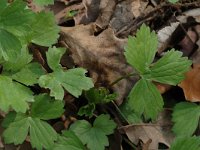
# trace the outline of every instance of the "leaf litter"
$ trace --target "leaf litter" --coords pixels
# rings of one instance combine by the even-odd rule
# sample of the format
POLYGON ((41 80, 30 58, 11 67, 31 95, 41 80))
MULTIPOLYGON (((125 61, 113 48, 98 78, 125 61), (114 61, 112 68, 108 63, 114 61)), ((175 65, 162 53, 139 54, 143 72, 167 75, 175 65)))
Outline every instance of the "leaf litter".
MULTIPOLYGON (((136 30, 144 23, 147 24, 156 31, 160 40, 159 47, 156 59, 163 57, 166 51, 174 47, 180 50, 184 55, 192 59, 193 63, 193 67, 190 71, 186 73, 186 78, 179 85, 183 90, 186 100, 193 102, 199 102, 200 97, 199 93, 200 88, 199 70, 200 56, 199 52, 200 42, 199 36, 200 32, 198 24, 200 23, 199 18, 199 2, 189 2, 186 0, 181 3, 177 3, 175 8, 171 13, 167 11, 167 7, 174 8, 172 4, 158 2, 153 0, 149 1, 130 0, 126 1, 108 0, 84 0, 81 2, 77 0, 70 0, 66 1, 58 0, 52 6, 42 7, 35 5, 30 5, 34 11, 49 10, 53 10, 58 23, 61 27, 61 37, 57 44, 62 46, 65 45, 69 51, 69 56, 73 61, 75 65, 82 67, 89 71, 88 76, 90 76, 95 84, 95 87, 106 87, 118 94, 117 105, 122 104, 133 86, 139 77, 132 77, 122 80, 113 86, 109 86, 113 81, 134 71, 126 61, 123 54, 125 45, 127 44, 127 35, 135 35, 136 30), (70 17, 66 17, 66 13, 73 10, 77 11, 77 15, 70 17), (189 13, 184 13, 183 10, 189 10, 189 13), (176 12, 179 16, 173 16, 176 12), (153 13, 157 15, 150 15, 153 13), (183 19, 178 19, 182 17, 183 19)), ((171 129, 173 122, 171 122, 171 111, 164 110, 158 117, 156 122, 149 122, 149 120, 144 123, 132 123, 128 125, 124 122, 114 108, 110 109, 109 105, 104 107, 113 115, 115 120, 118 124, 121 135, 121 146, 117 149, 129 149, 132 144, 136 147, 140 147, 144 149, 160 149, 159 144, 163 143, 168 149, 174 139, 174 135, 171 129), (127 134, 128 142, 126 139, 123 134, 127 134), (124 142, 126 143, 124 147, 124 142)), ((47 126, 46 124, 41 123, 42 121, 33 117, 29 120, 26 118, 22 117, 23 122, 27 121, 25 125, 33 124, 47 126)), ((160 89, 162 94, 167 95, 173 90, 173 87, 168 85, 160 86, 156 87, 160 89)), ((64 133, 57 146, 62 146, 62 140, 67 136, 69 137, 76 136, 71 133, 64 133)), ((45 46, 49 44, 45 40, 41 42, 39 36, 37 40, 31 42, 40 43, 45 46)), ((84 147, 80 139, 76 139, 77 147, 84 147)), ((44 56, 44 54, 40 54, 40 58, 44 63, 48 61, 44 56)), ((71 111, 64 115, 70 117, 71 115, 77 117, 71 111)), ((73 104, 75 109, 78 109, 80 104, 77 104, 72 101, 73 104)), ((43 146, 48 147, 47 143, 42 143, 37 146, 43 146)), ((100 106, 98 109, 99 113, 105 110, 100 106)), ((190 141, 198 141, 198 138, 194 137, 190 141)), ((15 123, 21 120, 17 120, 11 125, 15 128, 15 123)), ((66 90, 62 96, 67 98, 66 90)), ((106 139, 102 145, 107 145, 106 139)), ((180 139, 177 143, 183 142, 180 139)), ((81 139, 85 143, 90 143, 81 139)), ((53 140, 57 139, 54 135, 53 140)), ((177 146, 172 145, 173 149, 177 146)), ((43 50, 43 47, 37 47, 43 50)), ((171 104, 170 109, 174 106, 171 104)), ((35 26, 36 30, 39 27, 35 26)), ((101 135, 105 138, 105 135, 101 135)), ((3 147, 3 143, 0 146, 3 147)))

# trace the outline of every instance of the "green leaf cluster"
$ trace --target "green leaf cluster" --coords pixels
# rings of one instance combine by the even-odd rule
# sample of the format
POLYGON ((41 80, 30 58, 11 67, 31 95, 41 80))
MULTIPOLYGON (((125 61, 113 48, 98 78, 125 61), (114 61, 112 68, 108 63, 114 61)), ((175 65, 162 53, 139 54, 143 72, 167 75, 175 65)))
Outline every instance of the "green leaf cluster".
MULTIPOLYGON (((61 138, 61 142, 67 138, 63 136, 68 136, 67 139, 71 138, 68 142, 73 144, 71 139, 75 140, 72 133, 63 133, 62 138, 57 133, 46 121, 60 117, 64 111, 64 104, 63 100, 65 92, 68 92, 74 96, 79 97, 83 91, 92 88, 93 84, 91 78, 85 77, 86 70, 82 68, 76 68, 67 70, 60 65, 60 60, 66 49, 53 47, 51 46, 56 43, 59 36, 59 28, 55 21, 53 13, 49 12, 43 12, 35 13, 28 9, 25 2, 21 0, 16 0, 10 3, 5 0, 0 0, 0 62, 1 66, 0 83, 0 110, 7 114, 2 125, 5 129, 3 135, 5 143, 14 143, 15 145, 23 143, 29 135, 32 148, 41 149, 51 149, 55 144, 61 138), (50 73, 38 63, 33 60, 33 56, 29 51, 29 46, 32 43, 49 48, 46 53, 47 63, 52 72, 50 73), (50 93, 36 95, 39 94, 33 90, 36 86, 40 90, 43 88, 48 88, 50 93)), ((35 0, 33 1, 41 5, 45 5, 53 3, 55 1, 43 1, 35 0)))
POLYGON ((64 103, 61 101, 56 101, 46 94, 42 94, 42 95, 35 96, 35 101, 32 105, 29 114, 17 113, 12 113, 8 114, 3 123, 3 126, 6 127, 6 128, 3 134, 4 139, 6 143, 10 143, 19 144, 23 143, 27 136, 28 135, 30 136, 30 140, 32 147, 41 150, 44 148, 47 149, 54 145, 54 141, 56 141, 58 137, 58 136, 55 130, 46 122, 43 120, 47 120, 57 118, 61 116, 61 115, 64 111, 63 106, 64 108, 64 103))
POLYGON ((96 104, 103 104, 108 103, 116 99, 117 95, 116 93, 110 94, 109 90, 105 88, 101 87, 100 88, 96 89, 98 88, 91 88, 90 90, 86 91, 85 92, 85 96, 88 101, 88 104, 84 106, 82 106, 79 110, 78 114, 82 116, 83 115, 87 116, 92 117, 96 107, 96 104))
POLYGON ((135 37, 129 36, 127 45, 125 49, 125 53, 124 54, 128 63, 133 67, 134 67, 139 74, 141 78, 135 85, 131 91, 128 97, 128 103, 139 116, 143 115, 147 119, 156 119, 157 115, 162 109, 164 104, 162 97, 153 82, 158 82, 173 85, 177 85, 180 81, 184 79, 184 73, 188 71, 192 62, 185 57, 182 57, 182 53, 173 49, 166 52, 164 56, 160 59, 154 63, 154 58, 157 50, 158 42, 155 32, 151 32, 149 27, 143 24, 137 32, 135 37))

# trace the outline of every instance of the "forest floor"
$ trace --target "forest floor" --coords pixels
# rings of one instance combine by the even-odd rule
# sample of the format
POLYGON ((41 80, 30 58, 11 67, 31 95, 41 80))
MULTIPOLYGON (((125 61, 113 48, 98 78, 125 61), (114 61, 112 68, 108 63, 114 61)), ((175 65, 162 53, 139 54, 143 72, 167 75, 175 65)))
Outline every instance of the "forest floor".
MULTIPOLYGON (((109 140, 109 145, 104 149, 113 150, 126 150, 139 149, 146 150, 169 149, 176 137, 176 128, 174 133, 173 127, 175 122, 172 118, 173 111, 175 106, 180 103, 187 102, 196 105, 200 102, 200 0, 181 0, 175 4, 164 0, 55 0, 54 4, 43 7, 35 5, 33 1, 29 1, 29 6, 34 12, 49 11, 53 12, 58 26, 60 26, 60 36, 58 42, 54 45, 57 47, 63 47, 67 48, 67 52, 62 57, 60 64, 64 67, 69 68, 82 67, 88 71, 87 76, 92 78, 95 88, 99 89, 103 88, 110 91, 112 97, 112 93, 116 93, 117 97, 111 102, 96 105, 91 116, 91 108, 89 108, 87 96, 82 95, 78 99, 66 92, 64 97, 66 112, 59 118, 48 121, 59 134, 63 129, 68 129, 73 122, 84 119, 91 123, 101 114, 109 114, 115 122, 117 126, 114 133, 108 136, 109 140), (162 95, 164 103, 163 109, 155 119, 147 118, 142 115, 138 117, 133 110, 125 105, 128 96, 135 83, 139 80, 138 76, 129 76, 135 69, 127 61, 124 55, 125 47, 127 46, 128 36, 135 36, 143 24, 149 27, 151 31, 155 31, 158 41, 157 51, 154 60, 154 62, 163 57, 167 51, 173 48, 183 53, 183 57, 188 57, 192 62, 190 70, 186 72, 185 79, 176 85, 172 85, 154 82, 157 88, 162 95), (78 110, 87 104, 87 110, 81 113, 87 115, 77 115, 78 110)), ((46 64, 43 52, 46 48, 36 45, 32 45, 31 49, 38 49, 33 53, 34 59, 48 69, 48 65, 46 64)), ((12 149, 25 150, 32 149, 28 139, 24 143, 19 146, 1 143, 2 149, 10 150, 12 149)), ((193 125, 196 127, 193 135, 199 136, 200 132, 200 125, 193 125)), ((144 109, 142 106, 138 109, 144 109)), ((182 128, 184 131, 188 128, 182 128)), ((182 115, 187 116, 187 113, 182 115)), ((196 119, 199 120, 199 115, 196 119)), ((141 92, 140 94, 147 94, 141 92)))

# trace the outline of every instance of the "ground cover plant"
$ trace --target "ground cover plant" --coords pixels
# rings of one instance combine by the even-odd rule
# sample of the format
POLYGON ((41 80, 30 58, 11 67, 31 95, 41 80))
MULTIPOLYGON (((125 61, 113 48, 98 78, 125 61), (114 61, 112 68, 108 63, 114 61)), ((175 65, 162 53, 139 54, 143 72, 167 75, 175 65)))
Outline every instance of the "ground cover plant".
MULTIPOLYGON (((151 27, 157 25, 153 25, 148 22, 140 22, 135 31, 130 34, 125 42, 117 37, 112 37, 113 32, 107 27, 103 29, 94 28, 95 34, 90 35, 91 31, 94 27, 90 24, 80 25, 68 29, 62 28, 62 23, 56 23, 63 20, 55 20, 56 16, 53 12, 45 10, 39 11, 30 8, 32 4, 42 9, 47 8, 43 6, 53 5, 55 1, 34 0, 30 2, 19 0, 10 1, 4 0, 0 0, 0 62, 1 66, 0 83, 0 105, 1 127, 0 146, 5 149, 11 145, 16 149, 28 149, 24 144, 28 144, 29 149, 68 150, 89 150, 120 149, 165 149, 169 148, 173 150, 186 149, 195 150, 200 149, 199 124, 200 112, 200 107, 198 103, 200 98, 194 94, 185 101, 177 101, 172 104, 169 103, 169 96, 161 93, 161 87, 163 88, 180 85, 184 90, 183 84, 186 82, 191 71, 198 62, 194 64, 194 60, 191 56, 194 52, 187 55, 177 47, 166 47, 161 53, 160 37, 151 27), (98 49, 99 47, 94 42, 100 42, 105 39, 102 46, 108 47, 108 59, 120 55, 119 61, 122 65, 124 69, 128 66, 129 73, 117 75, 121 70, 115 69, 121 66, 115 61, 109 62, 102 53, 101 51, 87 54, 86 61, 82 55, 86 53, 84 48, 84 43, 89 50, 91 45, 98 49), (123 83, 127 80, 130 85, 125 96, 120 91, 126 89, 123 83), (107 69, 104 77, 102 72, 94 72, 101 69, 101 60, 106 63, 102 68, 107 69), (116 50, 119 43, 122 51, 113 54, 110 45, 116 50), (173 116, 169 120, 162 113, 166 111, 169 106, 170 113, 166 116, 173 116), (92 42, 83 42, 87 37, 92 38, 92 42), (103 78, 99 84, 97 78, 103 78), (112 42, 112 44, 107 44, 105 41, 112 42), (62 34, 64 34, 64 40, 62 40, 62 34), (90 62, 94 58, 96 62, 90 62), (79 35, 83 33, 84 37, 79 35), (166 126, 171 129, 165 129, 166 126), (169 139, 166 138, 170 135, 169 139)), ((71 10, 65 11, 64 16, 65 21, 77 16, 81 12, 76 8, 71 10)), ((163 8, 167 5, 181 7, 187 4, 199 8, 200 4, 191 2, 186 3, 172 4, 165 1, 163 8)), ((200 24, 197 20, 193 20, 192 25, 196 27, 200 24)), ((192 78, 197 80, 191 82, 197 85, 199 80, 193 74, 192 78)), ((74 1, 64 4, 70 6, 80 2, 74 1)), ((183 26, 189 30, 187 23, 178 26, 183 26)), ((88 12, 93 13, 88 5, 88 12)), ((100 28, 104 25, 97 22, 100 28)), ((191 39, 198 36, 191 37, 190 42, 196 40, 191 39)), ((185 35, 190 36, 190 31, 185 35)), ((199 34, 200 30, 195 28, 199 34)), ((198 87, 194 89, 199 92, 198 87)), ((124 36, 128 33, 124 31, 124 36)), ((148 20, 148 14, 145 19, 148 20)), ((178 1, 170 1, 175 3, 178 1)))

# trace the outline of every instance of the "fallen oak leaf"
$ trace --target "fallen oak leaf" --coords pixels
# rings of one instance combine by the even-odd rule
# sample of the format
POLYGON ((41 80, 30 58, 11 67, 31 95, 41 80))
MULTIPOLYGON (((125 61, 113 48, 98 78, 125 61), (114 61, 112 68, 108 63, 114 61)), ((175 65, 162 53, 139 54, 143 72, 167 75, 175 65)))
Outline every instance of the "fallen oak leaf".
MULTIPOLYGON (((84 68, 88 70, 93 81, 98 87, 103 86, 107 86, 111 84, 120 77, 125 76, 133 71, 132 67, 127 64, 123 55, 124 50, 123 49, 125 44, 127 40, 125 39, 120 39, 115 36, 113 31, 110 27, 97 36, 94 35, 93 23, 89 25, 78 25, 74 27, 61 27, 62 33, 62 38, 63 42, 65 42, 69 49, 72 58, 77 65, 84 68)), ((136 81, 136 77, 130 77, 132 78, 125 79, 112 86, 112 90, 117 93, 118 93, 117 104, 121 104, 133 85, 136 81)))
POLYGON ((171 119, 171 115, 172 111, 168 109, 164 109, 158 116, 157 120, 154 122, 150 124, 144 123, 132 124, 125 126, 120 127, 119 130, 121 133, 125 133, 131 142, 132 142, 137 145, 138 143, 139 145, 139 141, 142 141, 143 145, 142 145, 144 150, 145 147, 148 147, 148 149, 153 150, 158 149, 159 143, 162 143, 169 147, 174 139, 174 135, 171 130, 172 124, 171 119))
POLYGON ((192 102, 200 102, 200 91, 199 93, 200 89, 200 64, 193 64, 193 67, 190 71, 186 73, 186 77, 178 86, 182 88, 185 96, 186 100, 192 102))
POLYGON ((170 147, 170 145, 173 140, 174 136, 170 130, 170 128, 169 127, 165 127, 155 124, 139 124, 135 125, 131 125, 125 126, 119 129, 125 130, 124 131, 128 137, 130 141, 137 145, 139 142, 140 139, 143 143, 148 143, 150 139, 151 141, 152 142, 148 145, 149 149, 158 149, 159 143, 162 143, 169 147, 170 147))

